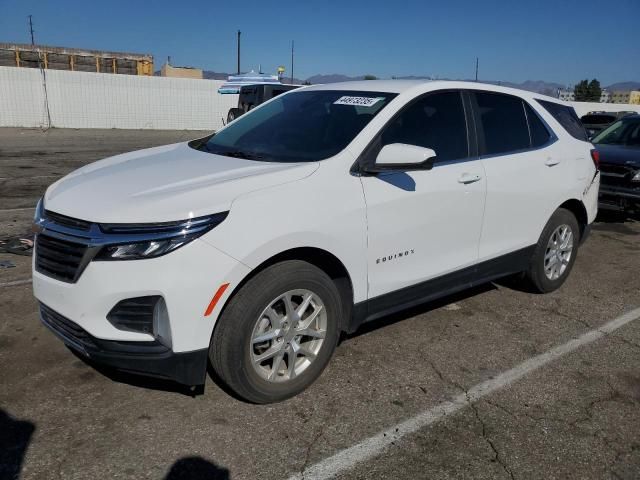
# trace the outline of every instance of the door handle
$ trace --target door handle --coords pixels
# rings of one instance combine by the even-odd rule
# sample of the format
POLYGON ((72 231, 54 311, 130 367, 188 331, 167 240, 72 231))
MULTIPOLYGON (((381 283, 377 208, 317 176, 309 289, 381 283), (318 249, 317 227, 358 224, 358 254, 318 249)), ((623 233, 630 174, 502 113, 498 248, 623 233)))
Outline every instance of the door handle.
POLYGON ((546 162, 545 160, 545 165, 550 167, 553 166, 554 166, 560 163, 560 160, 558 159, 551 158, 547 158, 546 162))
POLYGON ((481 175, 475 174, 464 173, 459 177, 458 182, 464 184, 468 184, 473 183, 479 181, 483 177, 479 176, 481 175))

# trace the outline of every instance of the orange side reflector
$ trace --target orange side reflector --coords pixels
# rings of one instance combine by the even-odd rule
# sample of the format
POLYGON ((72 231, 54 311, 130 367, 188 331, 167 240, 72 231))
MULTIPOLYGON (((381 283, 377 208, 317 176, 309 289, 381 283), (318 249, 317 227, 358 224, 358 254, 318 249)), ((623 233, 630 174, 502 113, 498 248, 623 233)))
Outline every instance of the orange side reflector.
POLYGON ((205 317, 210 315, 214 309, 216 305, 226 290, 230 283, 226 283, 221 285, 216 292, 213 297, 206 310, 204 314, 205 317))

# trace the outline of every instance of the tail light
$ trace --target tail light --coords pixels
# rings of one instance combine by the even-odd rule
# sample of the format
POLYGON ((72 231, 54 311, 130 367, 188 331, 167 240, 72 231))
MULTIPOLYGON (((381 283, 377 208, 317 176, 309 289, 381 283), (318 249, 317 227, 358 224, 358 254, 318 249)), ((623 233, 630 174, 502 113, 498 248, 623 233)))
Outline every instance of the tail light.
POLYGON ((595 149, 593 149, 590 151, 592 160, 597 171, 599 168, 600 160, 600 156, 599 152, 595 149))

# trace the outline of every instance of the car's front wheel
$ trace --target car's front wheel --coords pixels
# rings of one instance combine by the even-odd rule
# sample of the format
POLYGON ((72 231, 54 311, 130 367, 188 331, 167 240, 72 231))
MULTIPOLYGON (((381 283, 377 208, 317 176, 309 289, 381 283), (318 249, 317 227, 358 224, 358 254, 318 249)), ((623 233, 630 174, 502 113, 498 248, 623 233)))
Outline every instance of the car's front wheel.
POLYGON ((579 225, 573 213, 560 207, 552 216, 543 230, 530 262, 526 275, 531 284, 536 291, 543 293, 554 291, 562 285, 568 276, 574 264, 579 246, 580 234, 579 225))
POLYGON ((212 365, 219 378, 240 397, 255 403, 268 403, 275 402, 294 396, 312 384, 327 365, 334 350, 339 336, 340 295, 332 279, 318 268, 304 261, 290 260, 270 266, 257 274, 241 287, 229 302, 215 328, 209 354, 212 365))

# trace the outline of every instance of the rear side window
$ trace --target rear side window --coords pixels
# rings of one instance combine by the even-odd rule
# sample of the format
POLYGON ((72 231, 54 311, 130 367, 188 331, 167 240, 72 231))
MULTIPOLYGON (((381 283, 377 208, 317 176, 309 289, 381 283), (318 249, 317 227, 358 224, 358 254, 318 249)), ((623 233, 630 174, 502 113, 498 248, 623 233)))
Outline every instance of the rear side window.
POLYGON ((517 97, 503 94, 486 92, 476 92, 475 94, 480 120, 484 134, 484 155, 494 155, 531 148, 529 130, 522 100, 517 97))
POLYGON ((551 138, 549 131, 533 108, 524 102, 527 117, 531 139, 531 148, 537 148, 547 144, 551 138))
POLYGON ((396 117, 386 126, 381 134, 379 148, 392 143, 403 143, 433 149, 436 153, 438 162, 463 159, 469 156, 465 113, 460 92, 451 91, 429 94, 409 106, 396 117))
POLYGON ((535 100, 543 107, 555 118, 570 135, 579 140, 588 141, 588 135, 580 120, 572 107, 542 100, 535 100))

